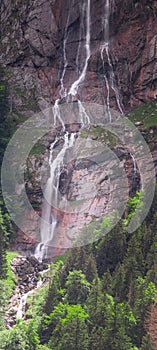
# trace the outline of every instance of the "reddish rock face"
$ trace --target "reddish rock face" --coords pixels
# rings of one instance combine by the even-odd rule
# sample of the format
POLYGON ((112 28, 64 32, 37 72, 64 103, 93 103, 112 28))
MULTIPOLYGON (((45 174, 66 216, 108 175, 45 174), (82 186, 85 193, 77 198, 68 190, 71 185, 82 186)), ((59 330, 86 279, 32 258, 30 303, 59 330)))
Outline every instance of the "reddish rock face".
MULTIPOLYGON (((123 104, 130 109, 139 104, 145 102, 155 99, 157 94, 157 85, 156 81, 157 75, 157 53, 156 49, 157 45, 157 30, 156 26, 157 16, 157 8, 156 1, 141 1, 131 5, 128 9, 128 13, 126 13, 123 6, 122 7, 119 13, 119 24, 117 32, 113 31, 113 35, 111 38, 112 46, 113 60, 117 75, 121 94, 123 97, 123 104)), ((116 19, 116 11, 113 15, 113 20, 116 19)), ((117 20, 115 25, 118 25, 117 20)), ((112 30, 112 24, 111 26, 111 32, 112 30)))
MULTIPOLYGON (((114 71, 116 84, 118 88, 121 102, 125 111, 127 111, 140 104, 155 99, 157 94, 157 85, 156 81, 157 77, 157 8, 155 0, 149 3, 146 1, 134 2, 130 1, 110 1, 110 57, 114 71)), ((81 12, 82 8, 75 0, 69 9, 69 3, 60 0, 54 7, 54 14, 58 28, 58 47, 56 51, 56 56, 53 62, 53 68, 42 68, 42 75, 48 76, 49 81, 53 82, 53 86, 46 83, 52 103, 59 95, 60 86, 59 77, 64 69, 63 56, 63 42, 65 38, 65 29, 66 31, 66 43, 65 50, 66 52, 67 66, 64 77, 65 88, 69 89, 71 85, 77 78, 78 71, 82 69, 85 59, 85 51, 84 47, 85 41, 85 32, 79 37, 81 18, 81 12), (77 63, 76 58, 78 52, 79 42, 81 47, 77 63)), ((87 72, 84 82, 78 90, 80 100, 95 102, 102 104, 107 97, 106 85, 104 80, 104 76, 109 70, 109 66, 106 54, 103 52, 104 68, 101 58, 101 46, 104 41, 104 33, 102 23, 104 15, 104 7, 105 1, 91 1, 91 39, 90 43, 91 55, 89 60, 87 72)), ((114 91, 110 85, 110 106, 118 109, 114 91)), ((44 79, 41 78, 43 84, 44 79)))
MULTIPOLYGON (((72 84, 77 80, 84 68, 86 56, 86 9, 87 1, 69 0, 48 0, 44 1, 38 0, 21 1, 2 0, 2 39, 0 63, 10 69, 8 76, 8 82, 11 92, 10 101, 10 111, 15 106, 17 111, 23 111, 32 113, 31 99, 35 99, 41 110, 50 106, 59 98, 61 103, 66 101, 60 98, 61 84, 63 83, 68 92, 72 84)), ((76 95, 67 99, 94 102, 102 104, 107 103, 108 95, 110 107, 119 110, 116 95, 118 92, 120 104, 126 112, 144 102, 150 101, 157 98, 157 1, 144 0, 138 1, 134 0, 110 0, 109 29, 109 58, 106 50, 101 51, 105 36, 104 30, 105 0, 90 0, 90 56, 85 76, 79 87, 76 95), (111 73, 111 65, 114 73, 114 78, 111 73), (107 88, 106 77, 109 85, 107 88)), ((65 239, 64 228, 71 224, 73 227, 77 221, 79 227, 99 211, 103 217, 103 209, 107 202, 107 195, 101 198, 95 197, 89 215, 76 214, 74 219, 66 214, 62 215, 58 211, 58 230, 61 234, 60 240, 65 239)), ((20 230, 18 245, 32 246, 37 239, 35 234, 38 223, 35 217, 35 224, 31 238, 24 238, 20 230)), ((27 213, 24 221, 25 229, 29 237, 29 223, 34 214, 27 213)), ((77 170, 71 182, 76 185, 79 181, 77 170)), ((128 176, 131 185, 132 168, 128 164, 128 176)), ((69 127, 70 129, 78 131, 78 124, 69 127)), ((74 185, 69 196, 74 196, 74 185)), ((84 181, 89 181, 89 173, 84 181)), ((69 124, 73 117, 69 115, 69 124)))
MULTIPOLYGON (((93 136, 93 132, 95 132, 95 128, 93 128, 82 131, 88 134, 88 138, 82 139, 80 132, 74 147, 74 154, 80 154, 80 158, 74 159, 72 154, 68 155, 67 162, 63 168, 61 173, 59 185, 60 201, 57 209, 52 207, 51 211, 55 217, 57 222, 54 233, 54 239, 50 244, 48 250, 48 258, 64 253, 66 249, 70 247, 82 232, 86 235, 85 228, 92 224, 90 233, 92 237, 86 236, 88 243, 93 240, 92 233, 95 228, 95 224, 99 222, 103 217, 111 214, 115 208, 119 207, 119 203, 123 203, 124 197, 127 202, 129 189, 132 197, 140 187, 140 179, 138 169, 134 177, 134 167, 132 159, 127 150, 122 145, 119 149, 118 145, 113 151, 120 160, 119 162, 120 166, 125 168, 128 179, 125 184, 121 177, 119 182, 116 160, 108 157, 102 162, 102 157, 99 165, 98 155, 94 156, 94 146, 98 147, 99 143, 98 136, 93 136), (87 157, 83 157, 79 150, 88 140, 88 146, 93 147, 92 150, 93 161, 87 157), (112 171, 114 176, 112 181, 112 171), (117 195, 114 195, 115 191, 117 195), (108 174, 108 169, 110 169, 108 174)), ((33 252, 40 240, 40 219, 41 211, 33 212, 33 210, 25 213, 22 224, 23 229, 19 231, 16 243, 20 251, 33 252)), ((70 125, 73 132, 78 126, 78 124, 70 125)), ((38 190, 39 186, 38 180, 36 185, 38 190)), ((101 141, 101 133, 99 136, 101 141)), ((59 149, 62 146, 58 145, 59 149)), ((37 175, 36 178, 40 179, 37 175)), ((29 199, 31 199, 29 194, 29 199)))
MULTIPOLYGON (((59 97, 60 81, 65 64, 64 59, 64 53, 66 53, 66 68, 64 78, 64 85, 68 89, 77 78, 84 66, 86 52, 85 47, 86 25, 86 2, 57 0, 45 1, 44 6, 40 0, 24 2, 17 0, 13 3, 9 0, 2 3, 2 49, 1 64, 16 68, 23 71, 24 77, 28 75, 28 67, 31 68, 31 74, 36 80, 36 91, 38 96, 46 97, 48 104, 54 103, 55 99, 59 97)), ((121 103, 126 111, 142 103, 156 98, 157 94, 157 7, 156 1, 110 0, 109 32, 110 46, 110 57, 114 70, 116 86, 118 87, 121 103)), ((105 13, 105 0, 90 0, 90 7, 90 45, 91 55, 88 64, 86 76, 78 91, 80 100, 103 103, 107 96, 104 74, 108 74, 110 67, 104 51, 104 67, 102 61, 100 51, 101 46, 104 42, 104 31, 103 24, 105 13)), ((110 106, 118 109, 114 92, 110 85, 110 106)))

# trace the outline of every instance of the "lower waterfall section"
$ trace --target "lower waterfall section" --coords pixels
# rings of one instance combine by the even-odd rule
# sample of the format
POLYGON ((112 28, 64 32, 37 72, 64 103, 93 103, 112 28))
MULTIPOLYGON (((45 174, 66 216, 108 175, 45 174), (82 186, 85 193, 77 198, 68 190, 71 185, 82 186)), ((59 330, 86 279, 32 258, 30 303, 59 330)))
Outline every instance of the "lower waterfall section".
MULTIPOLYGON (((45 188, 42 209, 41 228, 40 233, 41 237, 41 241, 37 246, 35 252, 35 257, 42 260, 45 257, 47 257, 47 248, 50 242, 52 242, 54 237, 54 232, 57 224, 57 220, 55 212, 52 213, 51 207, 56 207, 57 205, 59 181, 65 153, 67 149, 73 146, 75 139, 72 135, 65 134, 63 147, 56 158, 57 159, 52 160, 53 151, 57 141, 56 139, 50 148, 50 155, 49 159, 50 175, 45 188)), ((68 28, 70 13, 68 15, 63 43, 63 51, 64 65, 60 81, 60 96, 61 98, 69 99, 69 96, 76 96, 77 93, 80 86, 84 81, 87 72, 88 64, 91 54, 90 44, 91 38, 90 26, 91 24, 91 0, 88 0, 86 7, 86 29, 85 44, 86 54, 85 61, 82 72, 76 80, 71 84, 68 94, 66 89, 64 86, 64 78, 68 64, 66 53, 66 47, 68 35, 68 28)), ((101 56, 104 68, 103 53, 105 49, 110 73, 109 72, 109 80, 106 73, 104 73, 104 78, 106 83, 107 93, 107 102, 106 104, 110 122, 112 121, 110 109, 110 86, 114 90, 118 107, 121 113, 123 113, 120 103, 119 94, 114 81, 115 80, 112 63, 111 63, 109 51, 109 28, 110 6, 109 0, 105 0, 103 25, 104 29, 104 43, 101 48, 101 56)), ((82 102, 77 98, 79 113, 80 124, 83 126, 90 123, 90 119, 83 106, 82 102)), ((55 125, 57 120, 61 123, 63 129, 65 132, 65 126, 60 114, 60 106, 59 108, 60 99, 58 98, 55 102, 53 110, 54 110, 54 119, 55 125)), ((82 29, 82 20, 84 16, 85 6, 83 6, 80 27, 80 34, 82 29)), ((76 60, 76 64, 78 64, 78 60, 80 47, 80 41, 79 44, 76 60)), ((78 66, 77 69, 79 71, 78 66)))
POLYGON ((71 104, 58 104, 60 111, 59 117, 54 117, 58 124, 54 124, 54 128, 48 137, 49 143, 49 158, 45 165, 47 170, 44 182, 42 209, 40 227, 40 233, 35 242, 39 242, 35 250, 35 257, 41 261, 45 259, 51 260, 53 256, 62 254, 72 246, 79 244, 76 239, 83 239, 79 237, 83 233, 87 240, 93 239, 88 232, 88 225, 90 233, 95 231, 95 226, 104 217, 111 215, 119 204, 123 207, 123 198, 127 200, 128 191, 134 186, 134 192, 130 192, 132 197, 140 187, 138 164, 138 159, 134 150, 130 151, 129 148, 124 146, 125 144, 129 145, 129 138, 133 129, 130 129, 127 141, 123 140, 123 135, 121 127, 124 123, 124 119, 117 121, 117 113, 112 110, 112 123, 103 123, 102 120, 108 120, 108 110, 93 104, 84 104, 79 101, 71 104), (126 174, 122 171, 122 164, 126 162, 127 175, 129 179, 125 187, 126 174), (73 117, 75 112, 75 116, 74 121, 68 124, 68 120, 73 117), (115 157, 116 153, 120 157, 120 161, 115 157), (115 136, 111 135, 112 131, 115 136))
MULTIPOLYGON (((54 117, 54 122, 50 126, 52 129, 60 125, 62 131, 58 137, 52 142, 49 148, 49 160, 48 164, 50 176, 48 178, 44 190, 44 198, 42 204, 42 214, 40 211, 41 205, 38 209, 41 216, 40 237, 33 233, 34 247, 39 242, 35 250, 35 256, 40 260, 47 258, 47 250, 49 246, 54 240, 54 234, 57 229, 59 222, 67 220, 64 214, 58 218, 58 214, 56 210, 59 192, 59 184, 62 171, 67 150, 73 146, 75 141, 74 131, 72 132, 68 129, 64 117, 60 111, 61 106, 67 103, 77 103, 79 116, 77 121, 80 129, 86 126, 88 130, 93 125, 97 126, 97 110, 90 114, 84 106, 84 102, 88 97, 90 102, 95 100, 89 97, 88 88, 88 82, 89 76, 93 74, 97 75, 98 71, 91 72, 92 62, 94 55, 99 57, 100 65, 100 78, 101 82, 99 87, 104 88, 103 103, 103 107, 106 112, 104 117, 104 121, 112 126, 116 120, 123 115, 121 100, 116 80, 117 76, 115 71, 114 58, 112 50, 112 42, 110 39, 110 21, 113 1, 109 0, 103 0, 102 5, 100 19, 100 37, 99 44, 94 47, 93 42, 93 34, 92 30, 93 22, 93 10, 94 8, 92 0, 82 0, 83 7, 79 3, 79 19, 77 23, 77 34, 80 39, 75 41, 76 53, 76 60, 73 60, 73 66, 70 62, 71 57, 68 51, 70 38, 73 25, 71 21, 73 16, 72 7, 68 7, 67 16, 65 19, 65 32, 62 37, 63 60, 60 65, 60 69, 56 86, 56 90, 54 96, 51 100, 51 107, 54 117), (112 108, 114 104, 119 111, 114 114, 112 108), (61 148, 56 156, 56 149, 60 143, 61 148), (87 88, 87 96, 83 94, 87 88)), ((137 176, 136 161, 132 155, 133 176, 132 183, 136 189, 137 176)), ((68 124, 72 123, 73 113, 69 113, 68 118, 68 124)), ((93 132, 93 140, 99 139, 100 135, 96 136, 93 132)), ((51 98, 53 94, 53 88, 51 84, 51 98)), ((75 223, 72 223, 73 236, 75 223)), ((94 208, 91 215, 95 218, 94 208)), ((83 218, 77 214, 80 222, 83 218)), ((95 92, 95 97, 98 90, 96 85, 95 92)), ((89 213, 85 212, 86 217, 89 213)), ((72 203, 75 204, 75 198, 72 203)), ((103 140, 102 134, 100 139, 103 140)))
POLYGON ((64 158, 66 153, 68 149, 72 147, 75 141, 75 133, 71 133, 65 132, 63 139, 63 145, 57 156, 53 160, 53 154, 55 145, 58 141, 58 138, 51 144, 50 149, 49 161, 50 175, 47 181, 44 192, 44 196, 42 208, 41 224, 40 229, 40 234, 41 242, 37 246, 35 252, 35 257, 40 260, 47 257, 47 250, 49 243, 53 241, 54 236, 54 232, 57 224, 57 220, 56 215, 54 210, 52 213, 52 207, 53 209, 57 208, 59 197, 59 185, 60 177, 64 163, 64 158))

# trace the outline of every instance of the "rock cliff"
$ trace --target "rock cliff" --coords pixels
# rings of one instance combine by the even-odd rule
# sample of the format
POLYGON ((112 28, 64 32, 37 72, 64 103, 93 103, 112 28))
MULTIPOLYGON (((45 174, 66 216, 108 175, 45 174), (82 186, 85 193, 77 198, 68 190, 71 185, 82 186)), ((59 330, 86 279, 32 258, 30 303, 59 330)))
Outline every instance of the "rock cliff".
MULTIPOLYGON (((63 83, 68 88, 77 77, 78 73, 82 68, 85 60, 85 2, 76 0, 71 1, 57 0, 16 1, 2 0, 1 5, 1 54, 0 63, 8 68, 11 68, 10 79, 10 84, 12 92, 12 103, 17 107, 22 97, 19 90, 23 85, 25 97, 29 98, 30 90, 34 91, 34 98, 40 106, 45 107, 46 103, 51 104, 58 98, 60 86, 60 79, 66 63, 66 70, 63 83)), ((157 92, 157 10, 156 1, 149 1, 143 0, 139 1, 131 0, 126 1, 110 0, 109 28, 110 54, 115 74, 115 79, 119 92, 122 105, 126 111, 142 103, 156 98, 157 92)), ((103 103, 107 95, 106 86, 104 82, 104 65, 106 73, 109 69, 109 65, 105 52, 102 65, 100 47, 104 42, 104 32, 105 0, 90 0, 90 57, 86 77, 83 85, 79 91, 80 98, 86 101, 103 103)), ((117 107, 114 90, 110 88, 110 100, 111 106, 117 107)))
MULTIPOLYGON (((14 0, 1 0, 1 52, 0 63, 4 68, 8 88, 9 114, 12 118, 20 121, 21 116, 26 118, 33 115, 33 113, 54 105, 57 99, 64 103, 66 94, 85 69, 85 74, 78 87, 77 92, 74 97, 68 95, 68 100, 74 99, 108 105, 118 111, 123 109, 124 113, 143 103, 157 98, 157 6, 156 1, 116 0, 89 0, 90 10, 87 19, 87 1, 69 0, 14 0), (89 34, 87 30, 89 21, 90 27, 89 34)), ((66 241, 65 229, 69 229, 71 241, 74 235, 92 220, 102 218, 108 204, 111 191, 109 180, 107 176, 97 164, 87 163, 83 160, 77 163, 70 160, 60 176, 59 192, 75 206, 76 202, 80 203, 78 214, 67 214, 57 210, 57 224, 56 231, 59 238, 55 245, 62 245, 62 240, 66 241), (89 192, 88 184, 90 184, 90 190, 97 189, 89 210, 85 212, 84 203, 85 183, 87 192, 89 192), (104 178, 100 180, 102 174, 104 178)), ((41 199, 42 193, 39 175, 42 161, 48 160, 48 149, 55 136, 51 132, 48 139, 38 146, 35 153, 30 155, 28 161, 25 180, 29 199, 37 213, 41 215, 41 199)), ((20 251, 35 247, 38 241, 36 234, 39 223, 38 216, 33 212, 26 212, 23 221, 24 229, 19 231, 17 242, 20 251)), ((110 140, 110 146, 114 152, 120 154, 122 166, 126 168, 131 196, 141 186, 138 171, 134 174, 134 164, 126 147, 115 140, 110 140)), ((91 129, 86 137, 91 140, 97 140, 105 144, 104 134, 99 135, 91 129)), ((81 138, 80 127, 75 125, 77 132, 81 138)), ((60 253, 55 250, 54 254, 60 253)))

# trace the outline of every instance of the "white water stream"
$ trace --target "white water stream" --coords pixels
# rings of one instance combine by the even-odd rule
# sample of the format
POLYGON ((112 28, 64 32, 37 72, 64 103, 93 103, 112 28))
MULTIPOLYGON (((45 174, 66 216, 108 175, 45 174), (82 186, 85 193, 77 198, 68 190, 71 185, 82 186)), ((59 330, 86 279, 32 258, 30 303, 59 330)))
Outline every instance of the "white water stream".
POLYGON ((90 124, 90 119, 88 115, 85 110, 84 106, 83 105, 80 101, 79 99, 78 102, 79 114, 80 122, 82 125, 83 126, 87 124, 90 124))
POLYGON ((23 318, 24 309, 27 301, 28 296, 30 295, 32 291, 30 291, 26 293, 21 297, 19 305, 16 316, 17 321, 19 319, 21 319, 23 318))
POLYGON ((84 31, 84 19, 86 11, 86 3, 85 1, 82 5, 80 2, 81 12, 81 20, 80 24, 79 37, 79 43, 77 51, 76 64, 77 72, 79 76, 81 73, 80 67, 80 63, 79 61, 80 57, 79 57, 81 53, 82 49, 82 39, 84 31))
POLYGON ((44 276, 45 272, 46 273, 50 270, 50 266, 49 268, 40 272, 41 277, 37 283, 37 286, 33 289, 22 295, 17 311, 16 316, 16 320, 22 319, 25 312, 25 308, 27 301, 28 296, 32 294, 34 294, 32 293, 43 285, 42 277, 44 276))
POLYGON ((68 62, 66 52, 66 47, 68 36, 68 26, 69 22, 70 12, 69 12, 66 25, 65 30, 63 42, 63 69, 60 81, 60 87, 61 85, 60 92, 60 97, 63 98, 67 96, 67 90, 64 86, 64 78, 68 64, 68 62))
MULTIPOLYGON (((63 42, 63 71, 60 80, 60 97, 56 100, 53 108, 54 118, 54 126, 56 125, 58 120, 62 126, 62 129, 64 133, 64 140, 62 148, 56 157, 57 158, 53 158, 54 154, 54 148, 58 139, 56 139, 50 148, 49 162, 50 176, 47 181, 44 194, 44 198, 42 208, 42 214, 40 234, 40 242, 37 246, 35 252, 35 257, 41 260, 45 257, 47 257, 47 248, 54 237, 54 233, 57 223, 56 215, 51 210, 52 207, 56 208, 59 194, 59 181, 64 161, 65 152, 74 145, 75 139, 75 134, 65 132, 66 128, 60 112, 60 100, 64 97, 67 101, 70 95, 74 96, 76 95, 81 84, 84 82, 88 66, 88 62, 91 55, 91 50, 90 46, 91 36, 90 30, 91 24, 91 0, 85 0, 81 9, 80 31, 79 34, 80 40, 84 30, 84 16, 86 24, 85 27, 85 60, 82 71, 80 73, 78 67, 77 68, 79 76, 71 85, 68 92, 64 85, 64 79, 68 63, 66 52, 66 48, 68 36, 68 29, 71 9, 69 9, 63 42)), ((118 107, 122 115, 123 113, 117 87, 116 88, 113 66, 110 56, 109 41, 109 29, 110 7, 110 0, 105 0, 103 25, 104 31, 104 42, 101 46, 101 56, 104 70, 105 72, 105 66, 103 56, 104 49, 105 50, 107 58, 109 70, 109 74, 104 73, 104 77, 107 90, 107 98, 106 103, 110 122, 112 121, 110 109, 110 88, 112 88, 115 94, 118 107)), ((90 124, 90 119, 81 101, 78 99, 79 120, 78 121, 82 126, 90 124)), ((79 54, 81 47, 79 41, 76 59, 76 65, 79 65, 79 54)))
MULTIPOLYGON (((56 208, 58 199, 59 190, 59 183, 61 172, 64 162, 64 158, 66 151, 74 145, 75 139, 75 133, 71 133, 65 132, 65 126, 63 120, 61 116, 59 103, 60 99, 58 98, 55 102, 53 109, 54 117, 54 127, 56 124, 58 119, 62 126, 62 129, 65 133, 63 146, 57 156, 53 160, 53 154, 54 148, 58 139, 56 139, 50 148, 49 160, 50 176, 47 181, 44 193, 44 198, 42 208, 42 214, 40 230, 40 238, 41 242, 37 246, 34 254, 37 259, 42 261, 42 259, 47 257, 47 250, 49 245, 52 241, 54 236, 54 232, 57 224, 57 219, 55 214, 52 214, 52 207, 56 208)), ((70 95, 76 95, 80 84, 84 81, 90 56, 90 0, 87 0, 86 11, 86 41, 85 45, 86 51, 86 57, 84 66, 82 72, 77 80, 72 84, 68 93, 64 85, 64 78, 66 71, 68 63, 66 53, 66 47, 68 35, 69 13, 66 25, 64 38, 63 43, 63 57, 64 65, 63 70, 60 81, 60 98, 66 97, 66 98, 70 95)), ((80 100, 78 100, 79 117, 81 125, 83 126, 90 123, 90 120, 80 100)), ((85 2, 83 8, 81 27, 82 26, 85 9, 85 2)), ((77 58, 78 61, 78 55, 77 58)))
POLYGON ((132 153, 130 153, 130 155, 132 160, 133 166, 133 173, 132 182, 132 186, 133 188, 135 184, 136 187, 136 176, 138 169, 137 168, 136 161, 132 153))
POLYGON ((42 260, 43 258, 47 256, 47 249, 54 236, 54 231, 56 227, 57 221, 56 215, 52 213, 51 207, 57 208, 58 204, 59 188, 59 183, 60 177, 64 162, 64 157, 68 149, 72 147, 75 141, 75 133, 71 133, 65 132, 63 139, 63 146, 57 156, 53 159, 54 148, 58 140, 57 138, 51 145, 50 150, 49 161, 50 175, 47 181, 44 193, 44 198, 42 208, 42 214, 40 230, 40 235, 41 243, 38 244, 35 251, 35 256, 38 260, 42 260))
POLYGON ((104 73, 104 77, 106 85, 107 93, 107 109, 109 117, 110 122, 112 121, 111 117, 110 108, 110 87, 111 87, 115 94, 117 105, 121 114, 123 115, 123 110, 121 106, 119 93, 115 82, 115 76, 113 66, 110 57, 110 50, 109 46, 110 42, 109 35, 109 29, 110 9, 110 2, 109 0, 105 0, 104 16, 103 21, 104 38, 104 42, 102 46, 101 44, 101 57, 103 64, 103 70, 105 70, 103 55, 104 50, 105 50, 108 62, 109 68, 109 79, 107 78, 107 74, 104 73))
POLYGON ((80 84, 84 81, 88 65, 88 62, 91 54, 90 51, 90 0, 87 0, 86 18, 86 45, 85 43, 86 51, 86 57, 84 66, 82 72, 80 76, 72 85, 69 90, 68 94, 71 95, 75 96, 76 95, 80 84))
POLYGON ((55 126, 57 122, 57 118, 58 119, 62 126, 62 130, 65 131, 65 126, 63 120, 62 120, 60 111, 59 102, 61 100, 57 99, 55 102, 54 106, 53 107, 54 122, 54 126, 55 126))
POLYGON ((133 170, 135 176, 137 172, 137 168, 135 159, 133 155, 133 154, 130 153, 130 155, 132 159, 133 165, 133 170))

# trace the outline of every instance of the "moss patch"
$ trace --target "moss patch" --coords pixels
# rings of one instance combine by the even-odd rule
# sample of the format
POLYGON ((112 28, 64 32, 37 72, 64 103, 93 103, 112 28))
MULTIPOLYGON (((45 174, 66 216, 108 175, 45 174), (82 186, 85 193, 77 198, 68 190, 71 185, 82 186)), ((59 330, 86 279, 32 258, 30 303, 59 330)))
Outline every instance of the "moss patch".
POLYGON ((85 138, 89 137, 94 140, 96 140, 99 142, 107 144, 108 146, 112 148, 116 146, 117 142, 117 140, 116 136, 111 133, 110 131, 106 130, 105 125, 104 127, 99 125, 100 126, 92 127, 94 126, 90 126, 90 130, 89 128, 87 129, 85 128, 81 130, 80 136, 81 138, 85 138))
POLYGON ((30 152, 30 156, 35 155, 41 155, 45 153, 46 148, 44 144, 43 144, 41 140, 39 140, 34 146, 31 150, 30 152))
POLYGON ((139 126, 140 130, 144 130, 150 127, 156 126, 157 124, 157 101, 152 101, 152 102, 145 104, 142 105, 133 110, 128 116, 128 117, 133 123, 140 122, 141 122, 141 125, 139 126))
POLYGON ((7 279, 2 281, 4 282, 4 283, 9 292, 10 297, 11 296, 14 288, 16 284, 16 279, 11 269, 11 265, 10 264, 12 259, 20 255, 18 254, 20 253, 8 251, 7 254, 6 259, 7 257, 7 270, 8 268, 7 275, 7 279))

